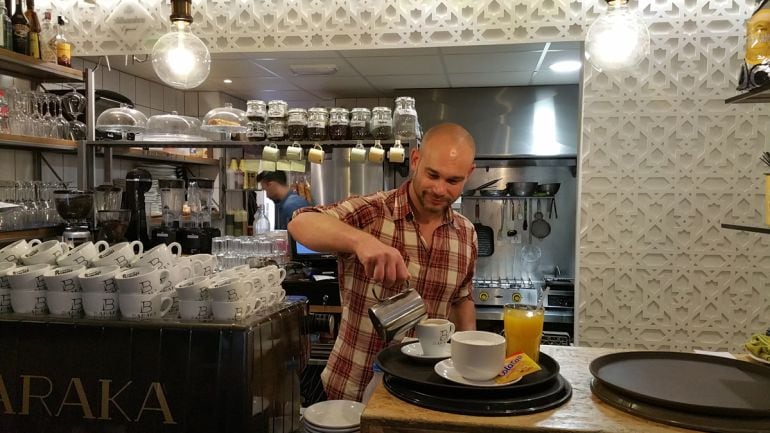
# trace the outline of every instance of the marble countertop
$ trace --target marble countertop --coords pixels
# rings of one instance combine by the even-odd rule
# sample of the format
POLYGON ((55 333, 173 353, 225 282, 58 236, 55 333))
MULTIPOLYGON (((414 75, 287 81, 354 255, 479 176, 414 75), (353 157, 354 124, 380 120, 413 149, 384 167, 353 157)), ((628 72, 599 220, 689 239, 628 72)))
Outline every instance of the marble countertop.
POLYGON ((361 418, 361 432, 366 433, 473 432, 580 432, 603 433, 635 433, 690 432, 694 430, 677 428, 631 415, 610 406, 593 395, 590 389, 591 375, 588 368, 591 361, 599 356, 618 351, 611 349, 556 346, 543 346, 541 350, 554 358, 560 363, 561 373, 572 385, 573 393, 571 399, 560 407, 547 411, 530 415, 479 417, 434 411, 407 403, 393 396, 380 383, 369 402, 361 418))

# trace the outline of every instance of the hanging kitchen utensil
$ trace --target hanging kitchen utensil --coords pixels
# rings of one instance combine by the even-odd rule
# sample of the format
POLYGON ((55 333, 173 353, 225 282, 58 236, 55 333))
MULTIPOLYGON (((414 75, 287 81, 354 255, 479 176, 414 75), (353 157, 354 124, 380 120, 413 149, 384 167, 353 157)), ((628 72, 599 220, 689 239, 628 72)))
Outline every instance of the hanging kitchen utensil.
POLYGON ((524 215, 524 219, 522 227, 523 231, 527 231, 528 229, 528 207, 527 205, 528 199, 524 199, 523 209, 524 215))
POLYGON ((506 220, 505 215, 505 209, 506 205, 505 201, 501 201, 500 203, 501 207, 501 220, 497 238, 498 241, 503 241, 504 237, 504 228, 506 220))
POLYGON ((547 221, 543 219, 543 215, 541 211, 541 202, 539 198, 537 201, 537 210, 534 216, 534 219, 531 224, 530 231, 531 234, 539 239, 542 239, 546 237, 550 234, 551 229, 550 225, 547 221))
POLYGON ((494 252, 494 232, 491 227, 484 225, 480 222, 480 210, 478 200, 475 205, 475 210, 476 222, 473 224, 477 234, 478 250, 478 256, 483 257, 491 256, 494 252))
POLYGON ((513 228, 507 230, 507 236, 509 237, 513 237, 517 235, 516 225, 515 220, 516 222, 516 201, 512 200, 511 201, 511 220, 513 223, 513 228))

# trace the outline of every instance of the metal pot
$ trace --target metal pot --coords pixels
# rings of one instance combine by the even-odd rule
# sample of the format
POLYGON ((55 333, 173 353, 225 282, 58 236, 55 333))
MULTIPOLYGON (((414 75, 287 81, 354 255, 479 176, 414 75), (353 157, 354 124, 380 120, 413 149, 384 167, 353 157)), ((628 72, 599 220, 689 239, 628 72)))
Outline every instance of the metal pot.
POLYGON ((506 195, 506 193, 507 189, 482 189, 481 191, 480 189, 480 194, 485 197, 502 197, 506 195))
POLYGON ((517 197, 529 197, 533 196, 537 186, 537 182, 510 182, 506 183, 507 189, 509 195, 517 197))
POLYGON ((558 191, 560 187, 560 183, 545 183, 543 184, 538 184, 536 190, 536 194, 550 197, 555 195, 558 191))

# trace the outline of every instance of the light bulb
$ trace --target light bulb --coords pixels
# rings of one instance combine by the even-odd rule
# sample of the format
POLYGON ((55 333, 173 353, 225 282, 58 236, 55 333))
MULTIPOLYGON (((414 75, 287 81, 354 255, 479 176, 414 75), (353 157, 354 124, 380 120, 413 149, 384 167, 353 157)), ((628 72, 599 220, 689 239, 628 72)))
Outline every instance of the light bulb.
POLYGON ((650 36, 647 27, 640 17, 628 8, 626 0, 610 1, 608 12, 597 19, 589 28, 586 38, 586 58, 594 67, 601 71, 614 71, 630 69, 637 65, 642 59, 648 56, 650 47, 650 36))
POLYGON ((152 49, 151 58, 154 71, 163 82, 175 88, 182 89, 190 89, 198 86, 204 82, 208 76, 210 71, 211 57, 208 49, 202 41, 191 32, 190 23, 182 21, 172 22, 172 30, 159 38, 152 49))

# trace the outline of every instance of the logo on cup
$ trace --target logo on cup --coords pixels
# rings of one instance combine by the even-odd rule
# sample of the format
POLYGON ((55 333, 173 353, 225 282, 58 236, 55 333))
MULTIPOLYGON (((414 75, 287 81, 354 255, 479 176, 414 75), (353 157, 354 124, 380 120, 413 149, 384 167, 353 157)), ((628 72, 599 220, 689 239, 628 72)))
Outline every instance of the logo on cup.
POLYGON ((115 300, 113 299, 103 299, 102 312, 105 313, 110 313, 117 310, 116 309, 115 300))
POLYGON ((87 263, 87 259, 83 256, 79 256, 73 261, 76 263, 82 265, 86 265, 87 263))
POLYGON ((82 310, 82 298, 76 298, 72 300, 71 312, 78 312, 82 310))
POLYGON ((114 279, 103 280, 104 286, 104 292, 109 293, 115 293, 117 290, 114 279))
POLYGON ((227 297, 229 301, 238 301, 239 299, 239 297, 236 290, 234 289, 228 289, 227 292, 227 297))
POLYGON ((209 314, 208 307, 209 306, 202 305, 204 306, 199 306, 198 310, 198 314, 197 317, 201 319, 203 319, 207 318, 209 314))
POLYGON ((115 261, 119 266, 124 267, 128 265, 129 263, 127 259, 123 256, 119 256, 119 257, 115 259, 115 261))
POLYGON ((37 290, 45 290, 46 288, 45 282, 43 276, 44 275, 40 275, 35 278, 37 290))
POLYGON ((41 311, 39 312, 45 311, 47 305, 46 304, 46 297, 44 296, 37 296, 36 299, 34 310, 37 311, 41 311))
POLYGON ((72 292, 77 291, 77 286, 75 283, 74 279, 64 279, 66 280, 62 280, 62 287, 63 291, 67 291, 72 292))
POLYGON ((141 301, 141 305, 140 312, 142 314, 147 314, 152 312, 153 311, 152 306, 152 301, 141 301))
POLYGON ((0 308, 6 307, 10 307, 11 305, 11 299, 10 294, 0 294, 0 308))
POLYGON ((139 283, 140 289, 140 290, 142 294, 149 294, 153 292, 152 282, 148 281, 143 281, 139 283))

